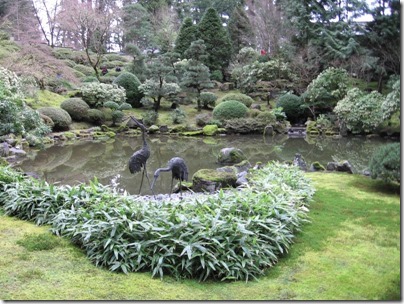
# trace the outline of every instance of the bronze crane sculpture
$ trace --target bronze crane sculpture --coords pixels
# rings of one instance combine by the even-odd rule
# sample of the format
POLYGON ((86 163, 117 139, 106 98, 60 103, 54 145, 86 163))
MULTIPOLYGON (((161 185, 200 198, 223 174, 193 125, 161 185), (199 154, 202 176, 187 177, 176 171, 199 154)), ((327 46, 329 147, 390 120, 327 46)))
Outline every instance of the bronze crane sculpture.
POLYGON ((182 194, 182 187, 181 182, 188 179, 188 169, 185 162, 182 158, 178 157, 175 157, 170 159, 167 165, 167 167, 157 169, 154 174, 154 179, 151 186, 152 192, 155 183, 160 174, 160 172, 166 172, 171 171, 172 173, 171 187, 170 194, 171 196, 173 185, 173 180, 177 178, 180 182, 180 191, 182 194))
MULTIPOLYGON (((144 177, 145 171, 146 173, 146 177, 148 181, 150 187, 150 182, 147 171, 146 165, 147 161, 150 156, 150 149, 147 143, 145 135, 146 131, 146 127, 136 119, 132 116, 129 117, 140 127, 142 133, 143 145, 141 149, 133 153, 129 160, 129 169, 131 174, 133 174, 141 171, 143 167, 142 177, 139 190, 139 194, 140 194, 144 177)), ((152 187, 151 188, 152 192, 154 196, 154 193, 152 187)))

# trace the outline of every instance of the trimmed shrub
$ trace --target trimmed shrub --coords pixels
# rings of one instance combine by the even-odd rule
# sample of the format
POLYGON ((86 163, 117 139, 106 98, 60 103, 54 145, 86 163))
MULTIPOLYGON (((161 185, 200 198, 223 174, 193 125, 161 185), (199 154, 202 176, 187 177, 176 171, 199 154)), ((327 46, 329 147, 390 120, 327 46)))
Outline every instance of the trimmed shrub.
POLYGON ((246 116, 248 112, 248 108, 242 103, 238 101, 234 100, 229 100, 221 103, 216 106, 213 111, 213 118, 220 120, 227 120, 235 118, 242 118, 246 116))
POLYGON ((88 104, 92 107, 102 107, 104 102, 111 101, 121 104, 125 102, 126 96, 125 89, 117 86, 116 84, 108 84, 93 82, 89 82, 91 83, 86 83, 81 86, 81 91, 82 99, 88 104))
POLYGON ((371 177, 374 179, 378 178, 383 180, 386 182, 390 182, 394 181, 400 183, 400 159, 400 143, 392 143, 383 146, 376 150, 373 154, 370 160, 369 164, 369 168, 371 173, 371 177))
POLYGON ((302 106, 304 105, 304 101, 299 96, 292 94, 289 93, 284 95, 280 96, 276 104, 276 107, 281 107, 286 115, 288 120, 292 122, 296 122, 300 119, 301 119, 305 111, 303 107, 302 106))
POLYGON ((277 118, 275 114, 271 111, 264 111, 257 114, 256 119, 263 123, 267 125, 270 124, 272 125, 273 124, 277 121, 277 118))
POLYGON ((223 80, 223 75, 221 71, 219 70, 214 70, 211 74, 210 76, 211 80, 218 81, 218 82, 222 82, 223 80))
POLYGON ((215 107, 215 103, 217 99, 217 97, 214 93, 208 92, 201 92, 200 96, 199 97, 201 103, 204 108, 208 108, 209 106, 214 107, 215 107))
POLYGON ((116 110, 112 112, 112 121, 114 126, 116 123, 121 121, 124 116, 124 113, 123 112, 119 110, 116 110))
POLYGON ((87 113, 90 108, 86 102, 85 102, 80 98, 71 98, 67 99, 61 103, 60 107, 67 112, 68 112, 72 119, 78 121, 82 121, 86 118, 87 114, 87 113))
POLYGON ((91 123, 92 123, 96 125, 100 125, 104 122, 105 118, 104 114, 101 110, 95 109, 89 109, 88 111, 87 120, 91 123))
POLYGON ((104 103, 103 106, 107 108, 114 109, 112 110, 117 110, 119 108, 119 104, 115 103, 117 102, 110 101, 108 101, 104 103))
POLYGON ((133 107, 128 103, 125 103, 125 102, 121 104, 118 109, 121 110, 129 110, 133 107))
POLYGON ((44 107, 39 109, 38 108, 38 112, 51 118, 54 123, 53 130, 56 131, 64 131, 69 130, 69 126, 72 122, 72 119, 68 112, 61 108, 49 107, 44 107))
POLYGON ((142 106, 141 102, 139 101, 143 98, 144 94, 138 89, 141 84, 139 80, 134 74, 127 72, 122 72, 113 82, 113 84, 115 84, 119 86, 124 88, 126 92, 126 102, 132 105, 133 107, 137 108, 142 106))
POLYGON ((228 93, 219 99, 219 103, 230 100, 234 100, 238 101, 242 103, 248 108, 251 106, 254 101, 250 96, 240 93, 228 93))

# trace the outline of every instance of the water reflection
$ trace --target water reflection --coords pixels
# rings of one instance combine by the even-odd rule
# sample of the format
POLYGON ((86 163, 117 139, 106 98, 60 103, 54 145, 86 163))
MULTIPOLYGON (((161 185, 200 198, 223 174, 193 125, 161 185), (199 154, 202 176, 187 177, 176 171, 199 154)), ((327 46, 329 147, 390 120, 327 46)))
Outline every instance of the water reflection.
MULTIPOLYGON (((285 161, 291 161, 296 153, 300 153, 308 164, 317 161, 325 165, 330 161, 349 160, 357 173, 367 168, 369 159, 375 148, 389 141, 385 139, 367 139, 363 137, 344 138, 340 139, 324 138, 289 138, 283 135, 271 137, 264 137, 259 135, 210 137, 200 137, 154 136, 150 135, 147 140, 151 149, 151 155, 147 163, 149 178, 153 179, 153 173, 157 168, 166 166, 168 160, 175 156, 182 157, 187 162, 190 180, 195 172, 202 168, 216 168, 222 166, 216 163, 217 155, 222 148, 229 147, 234 147, 242 149, 253 165, 256 161, 267 162, 272 160, 285 161)), ((114 185, 121 190, 125 190, 131 194, 138 194, 141 177, 141 173, 131 175, 128 168, 128 161, 133 152, 142 147, 142 138, 138 137, 119 137, 107 143, 88 142, 84 141, 51 147, 41 151, 31 150, 27 155, 17 166, 21 168, 26 172, 32 172, 49 182, 58 182, 62 184, 75 184, 81 182, 86 182, 96 177, 101 183, 114 185)), ((159 193, 169 193, 171 180, 171 172, 161 174, 155 185, 155 191, 159 193)), ((142 194, 151 194, 146 177, 143 183, 142 194)))

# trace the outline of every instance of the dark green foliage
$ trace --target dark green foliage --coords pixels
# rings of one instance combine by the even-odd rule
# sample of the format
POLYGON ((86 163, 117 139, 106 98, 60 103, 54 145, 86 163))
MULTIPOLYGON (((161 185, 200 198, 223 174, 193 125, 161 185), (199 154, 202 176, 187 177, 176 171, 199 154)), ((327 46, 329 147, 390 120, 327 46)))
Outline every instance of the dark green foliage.
POLYGON ((67 112, 68 112, 72 119, 76 121, 82 121, 86 118, 87 114, 87 112, 90 108, 88 104, 83 100, 80 98, 70 98, 63 101, 60 106, 63 109, 67 112))
POLYGON ((198 31, 197 27, 193 24, 192 19, 188 17, 189 18, 185 18, 178 34, 177 38, 175 42, 174 52, 180 54, 181 58, 184 58, 185 52, 190 46, 193 41, 197 40, 198 31))
POLYGON ((150 126, 156 123, 158 118, 158 113, 152 110, 151 110, 144 112, 141 114, 143 123, 147 126, 150 126))
POLYGON ((127 44, 125 47, 125 52, 133 56, 133 60, 132 62, 126 69, 133 74, 139 79, 139 81, 143 83, 146 79, 146 73, 147 73, 145 61, 145 57, 137 46, 133 44, 127 44))
POLYGON ((124 116, 124 113, 123 112, 119 110, 116 110, 112 112, 112 121, 114 126, 116 123, 121 121, 124 116))
POLYGON ((199 38, 203 40, 206 46, 207 52, 209 56, 206 62, 206 64, 211 71, 218 70, 222 70, 228 66, 229 64, 231 53, 231 44, 229 36, 227 29, 223 27, 222 22, 216 10, 210 7, 205 13, 202 19, 198 25, 199 34, 199 38))
POLYGON ((241 4, 235 7, 232 13, 228 24, 228 28, 230 39, 232 44, 232 48, 233 54, 238 54, 240 50, 244 47, 252 46, 250 44, 251 39, 253 36, 253 30, 245 10, 241 4))
POLYGON ((242 118, 246 116, 248 112, 248 108, 242 103, 238 101, 234 100, 229 100, 221 103, 216 106, 213 111, 213 118, 220 120, 227 120, 235 118, 242 118))
POLYGON ((211 74, 211 79, 216 81, 221 82, 223 81, 223 73, 219 70, 214 70, 211 74))
POLYGON ((201 92, 200 97, 200 101, 204 108, 208 108, 209 106, 211 107, 215 107, 215 103, 217 99, 217 97, 214 93, 210 92, 201 92))
POLYGON ((245 94, 239 93, 229 93, 220 98, 219 102, 223 102, 229 100, 234 100, 238 101, 242 103, 248 108, 251 106, 254 101, 251 97, 245 94))
MULTIPOLYGON (((262 275, 267 268, 272 266, 278 261, 278 257, 287 253, 294 239, 294 235, 308 219, 308 207, 314 192, 310 182, 298 168, 270 162, 263 169, 256 171, 250 177, 250 187, 237 191, 221 192, 217 194, 198 198, 189 198, 185 201, 156 201, 138 202, 128 195, 120 195, 107 186, 103 186, 95 180, 88 185, 82 184, 78 186, 54 186, 28 178, 12 183, 8 183, 0 179, 0 204, 7 215, 11 215, 40 224, 50 224, 54 233, 67 238, 83 249, 89 259, 98 266, 106 267, 112 271, 132 272, 139 271, 150 271, 153 276, 171 275, 177 278, 195 278, 203 281, 208 279, 221 280, 250 280, 262 275)), ((0 177, 6 176, 1 171, 11 169, 0 169, 0 177)))
POLYGON ((297 122, 303 115, 305 111, 304 106, 304 101, 298 96, 293 94, 287 93, 289 94, 282 95, 278 100, 276 104, 277 107, 281 107, 286 115, 288 120, 291 122, 297 122))
POLYGON ((103 112, 101 110, 97 109, 90 109, 89 111, 88 109, 88 114, 87 118, 89 122, 97 125, 101 125, 104 121, 105 120, 105 116, 103 112))
POLYGON ((56 131, 65 131, 69 129, 69 125, 73 122, 72 121, 71 117, 68 112, 61 108, 49 107, 45 107, 38 109, 38 112, 51 118, 54 123, 53 130, 56 131))
POLYGON ((396 182, 400 183, 400 163, 401 159, 400 154, 400 143, 392 143, 383 146, 376 150, 372 156, 369 163, 369 168, 371 173, 371 177, 374 179, 378 178, 383 180, 387 182, 396 182))
POLYGON ((186 119, 186 112, 180 108, 175 108, 171 113, 171 118, 173 123, 175 124, 179 124, 183 123, 186 119))
POLYGON ((41 234, 33 234, 25 235, 22 239, 17 241, 17 244, 25 248, 29 251, 35 251, 50 250, 55 248, 56 247, 60 246, 60 239, 49 233, 43 233, 41 234))
POLYGON ((121 106, 120 104, 118 109, 122 111, 123 110, 128 110, 132 108, 132 106, 128 103, 122 103, 121 106))
POLYGON ((127 72, 123 72, 112 82, 117 85, 124 88, 126 92, 126 102, 130 104, 134 107, 136 108, 141 107, 141 103, 140 102, 141 98, 143 98, 144 94, 138 89, 141 84, 139 80, 134 74, 127 72))

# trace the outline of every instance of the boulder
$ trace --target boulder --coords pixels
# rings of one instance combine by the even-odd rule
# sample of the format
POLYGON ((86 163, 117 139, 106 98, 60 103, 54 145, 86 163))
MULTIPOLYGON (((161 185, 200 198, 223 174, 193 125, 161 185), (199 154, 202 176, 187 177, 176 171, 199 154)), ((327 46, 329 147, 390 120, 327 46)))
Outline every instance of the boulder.
POLYGON ((169 132, 168 126, 166 125, 161 125, 159 129, 161 131, 159 132, 165 133, 169 132))
POLYGON ((296 166, 301 167, 299 168, 305 171, 307 170, 307 165, 304 159, 300 153, 296 153, 293 161, 292 162, 293 165, 296 166))
POLYGON ((309 169, 310 172, 323 171, 325 170, 325 167, 318 162, 313 162, 315 163, 312 163, 309 169))
POLYGON ((218 126, 216 125, 207 125, 203 127, 203 134, 207 136, 213 136, 217 134, 218 130, 218 126))
POLYGON ((327 170, 330 171, 347 172, 345 173, 353 174, 353 168, 351 164, 346 160, 339 162, 329 162, 326 167, 327 170))
POLYGON ((274 134, 274 130, 272 125, 267 125, 264 129, 264 136, 272 136, 274 134))
POLYGON ((224 164, 236 164, 241 162, 245 160, 247 160, 247 158, 242 151, 242 150, 232 147, 230 148, 224 148, 220 150, 218 157, 218 162, 224 164))
POLYGON ((233 90, 234 88, 234 83, 228 82, 224 82, 226 83, 221 84, 219 89, 222 91, 226 91, 233 90))
POLYGON ((198 192, 207 192, 211 193, 218 190, 222 188, 231 187, 236 187, 237 175, 233 172, 227 172, 219 171, 212 169, 201 169, 194 174, 192 178, 193 185, 192 186, 193 191, 198 192))

